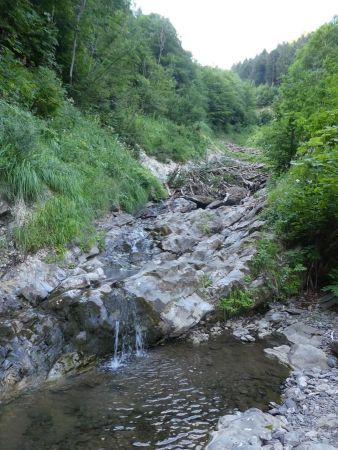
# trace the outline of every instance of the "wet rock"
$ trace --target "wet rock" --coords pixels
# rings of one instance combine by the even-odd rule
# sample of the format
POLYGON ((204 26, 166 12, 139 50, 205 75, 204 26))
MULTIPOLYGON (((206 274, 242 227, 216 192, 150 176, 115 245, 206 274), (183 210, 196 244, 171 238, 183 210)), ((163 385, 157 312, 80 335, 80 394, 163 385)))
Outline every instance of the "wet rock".
POLYGON ((255 338, 249 334, 245 334, 247 335, 241 336, 241 340, 244 342, 255 342, 255 338))
POLYGON ((53 381, 59 379, 64 376, 68 374, 73 373, 78 369, 82 368, 89 364, 93 359, 87 358, 83 358, 83 356, 76 352, 71 352, 73 353, 68 353, 64 354, 58 359, 49 372, 47 378, 49 381, 53 381))
MULTIPOLYGON (((84 255, 78 247, 68 251, 63 267, 43 261, 46 253, 27 258, 25 262, 16 266, 4 275, 0 292, 0 313, 5 315, 0 324, 0 380, 22 380, 35 374, 48 374, 53 366, 55 373, 63 372, 62 367, 55 365, 63 354, 103 355, 111 352, 113 338, 117 321, 122 320, 125 335, 135 337, 135 313, 139 315, 142 326, 147 332, 148 343, 154 343, 165 337, 181 335, 196 324, 214 309, 219 299, 228 294, 235 285, 241 286, 249 269, 249 263, 255 251, 253 234, 261 227, 257 215, 263 204, 262 198, 246 197, 247 190, 229 188, 227 193, 230 203, 220 205, 215 209, 202 209, 224 194, 224 190, 215 194, 201 195, 196 192, 195 199, 177 198, 147 205, 145 210, 135 217, 124 213, 113 214, 98 225, 106 234, 106 251, 100 255, 97 246, 84 255)), ((242 337, 248 342, 253 341, 255 329, 246 329, 242 337)), ((66 360, 76 367, 77 357, 66 360)), ((214 333, 223 332, 215 329, 214 333)))
POLYGON ((272 416, 257 409, 253 408, 238 414, 223 416, 220 420, 218 426, 218 431, 214 432, 212 438, 211 442, 207 445, 206 450, 218 450, 243 448, 261 449, 263 444, 272 440, 272 434, 278 430, 284 428, 285 424, 281 419, 272 416))
POLYGON ((223 332, 222 328, 219 326, 215 326, 211 328, 210 329, 210 333, 215 336, 222 334, 223 332))

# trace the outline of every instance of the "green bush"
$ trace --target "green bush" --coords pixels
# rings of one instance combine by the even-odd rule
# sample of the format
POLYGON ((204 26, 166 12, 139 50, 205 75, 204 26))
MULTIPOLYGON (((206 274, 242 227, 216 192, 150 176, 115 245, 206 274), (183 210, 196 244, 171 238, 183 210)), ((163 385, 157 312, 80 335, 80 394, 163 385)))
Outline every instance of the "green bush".
POLYGON ((270 123, 271 123, 274 118, 274 114, 271 108, 265 108, 260 110, 259 110, 257 115, 258 115, 257 119, 258 123, 258 125, 263 126, 261 125, 266 125, 270 123))
POLYGON ((258 108, 261 108, 266 107, 272 105, 273 101, 277 98, 278 94, 278 87, 276 86, 265 84, 261 84, 263 85, 260 85, 255 88, 256 100, 256 104, 258 108))
POLYGON ((254 299, 252 295, 249 290, 245 289, 235 288, 230 294, 229 296, 225 298, 220 301, 219 307, 224 313, 227 318, 231 317, 249 310, 254 306, 254 299))
POLYGON ((258 242, 257 253, 251 262, 251 268, 254 276, 263 276, 267 287, 273 294, 276 299, 282 300, 290 296, 298 293, 302 287, 304 278, 303 275, 306 269, 303 264, 304 262, 304 256, 302 250, 284 250, 278 242, 274 239, 265 238, 258 242))
POLYGON ((331 293, 338 298, 338 269, 333 269, 329 275, 329 277, 331 284, 325 286, 323 290, 331 293))
POLYGON ((53 116, 64 101, 65 93, 54 71, 42 66, 28 69, 19 60, 15 59, 12 53, 8 50, 4 50, 0 60, 0 95, 2 99, 10 103, 29 109, 35 114, 45 117, 53 116))
POLYGON ((313 246, 322 259, 320 271, 323 276, 329 270, 337 265, 338 243, 338 127, 334 126, 318 131, 315 136, 298 149, 298 157, 288 173, 278 181, 275 189, 270 193, 269 201, 274 220, 274 224, 277 234, 292 243, 300 243, 304 246, 313 246))

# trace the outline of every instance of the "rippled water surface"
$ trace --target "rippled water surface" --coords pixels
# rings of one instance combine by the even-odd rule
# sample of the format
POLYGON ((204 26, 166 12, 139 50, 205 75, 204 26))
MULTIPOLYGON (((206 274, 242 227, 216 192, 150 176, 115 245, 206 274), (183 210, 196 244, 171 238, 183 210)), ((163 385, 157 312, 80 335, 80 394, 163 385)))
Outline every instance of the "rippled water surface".
POLYGON ((287 375, 286 368, 265 357, 263 351, 267 343, 243 344, 223 336, 196 347, 184 342, 177 342, 151 350, 144 358, 136 358, 116 371, 109 370, 109 364, 68 380, 62 384, 45 387, 41 390, 28 393, 0 409, 0 450, 108 450, 142 448, 151 449, 201 449, 208 440, 208 434, 215 426, 219 417, 235 408, 244 409, 255 406, 265 408, 270 400, 278 401, 280 384, 287 375))

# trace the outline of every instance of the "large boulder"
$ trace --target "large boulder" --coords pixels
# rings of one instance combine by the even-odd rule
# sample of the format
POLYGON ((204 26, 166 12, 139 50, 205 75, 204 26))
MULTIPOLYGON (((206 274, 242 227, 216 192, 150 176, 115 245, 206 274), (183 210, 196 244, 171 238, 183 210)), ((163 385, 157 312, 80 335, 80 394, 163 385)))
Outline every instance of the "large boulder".
POLYGON ((171 260, 158 264, 150 263, 139 273, 127 279, 124 283, 124 289, 127 295, 144 300, 158 315, 163 324, 163 328, 169 336, 177 336, 190 328, 196 324, 209 312, 213 310, 213 306, 203 299, 199 293, 200 282, 202 273, 194 268, 193 264, 188 264, 184 259, 180 258, 177 260, 171 260))
POLYGON ((285 345, 277 347, 272 348, 268 348, 264 350, 267 355, 274 357, 280 360, 279 361, 292 367, 295 369, 301 369, 299 370, 318 368, 323 369, 327 369, 328 367, 326 354, 321 350, 311 345, 307 344, 295 344, 291 346, 285 345))
POLYGON ((301 369, 309 369, 313 368, 328 369, 327 358, 325 353, 321 350, 311 345, 307 344, 295 344, 292 348, 289 355, 289 360, 291 364, 294 368, 301 369))

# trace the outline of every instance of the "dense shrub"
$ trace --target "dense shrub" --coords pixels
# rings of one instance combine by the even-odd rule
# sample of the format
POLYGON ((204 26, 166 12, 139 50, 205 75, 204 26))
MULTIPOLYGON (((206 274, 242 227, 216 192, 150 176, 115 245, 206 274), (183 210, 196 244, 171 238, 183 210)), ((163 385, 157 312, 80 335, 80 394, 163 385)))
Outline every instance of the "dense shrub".
POLYGON ((255 303, 252 293, 246 289, 235 288, 227 297, 220 300, 219 308, 223 311, 226 318, 228 318, 252 309, 255 303))
POLYGON ((301 245, 314 256, 306 259, 313 280, 312 285, 316 285, 318 278, 325 282, 325 277, 338 263, 338 127, 338 87, 337 82, 338 60, 338 20, 336 18, 315 32, 298 54, 282 83, 278 100, 275 106, 276 117, 271 124, 261 127, 254 137, 255 143, 263 147, 276 173, 279 177, 269 196, 271 222, 277 235, 288 246, 301 245))
POLYGON ((55 72, 46 67, 41 66, 28 69, 18 60, 14 56, 9 50, 4 50, 1 55, 0 60, 0 95, 2 99, 28 109, 34 113, 44 117, 53 116, 64 101, 65 93, 60 81, 56 76, 55 72))
POLYGON ((285 250, 277 241, 271 237, 269 238, 264 238, 258 242, 257 253, 251 263, 252 272, 254 276, 263 276, 266 286, 273 295, 275 299, 282 300, 292 295, 299 293, 304 283, 304 273, 306 269, 304 265, 304 255, 302 251, 298 249, 294 250, 285 250))

